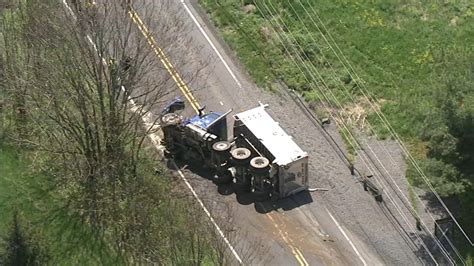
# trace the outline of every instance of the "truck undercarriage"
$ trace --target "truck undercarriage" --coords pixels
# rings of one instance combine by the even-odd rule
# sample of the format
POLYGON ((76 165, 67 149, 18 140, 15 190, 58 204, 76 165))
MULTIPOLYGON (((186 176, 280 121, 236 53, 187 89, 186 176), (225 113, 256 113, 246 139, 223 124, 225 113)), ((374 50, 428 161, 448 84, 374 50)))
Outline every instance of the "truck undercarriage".
POLYGON ((271 117, 265 110, 264 105, 242 112, 233 116, 232 136, 228 137, 227 122, 227 116, 231 111, 224 113, 212 112, 204 114, 201 109, 199 114, 190 118, 186 118, 175 112, 184 108, 184 103, 181 99, 177 98, 162 111, 161 125, 164 135, 164 144, 168 155, 181 160, 199 165, 212 171, 214 177, 213 181, 219 184, 230 183, 236 193, 251 193, 255 201, 264 201, 270 198, 276 199, 285 197, 308 189, 308 154, 302 151, 271 117))

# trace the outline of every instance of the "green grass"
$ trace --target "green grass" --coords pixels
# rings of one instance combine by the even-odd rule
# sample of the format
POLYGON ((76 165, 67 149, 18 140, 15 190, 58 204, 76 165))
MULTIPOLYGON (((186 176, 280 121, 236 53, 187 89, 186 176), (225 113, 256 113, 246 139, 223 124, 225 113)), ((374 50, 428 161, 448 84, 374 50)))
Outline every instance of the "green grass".
MULTIPOLYGON (((7 146, 0 146, 0 237, 5 239, 9 234, 14 211, 18 211, 22 228, 27 228, 27 237, 33 239, 36 244, 46 250, 51 265, 97 265, 107 263, 116 264, 120 262, 115 261, 103 242, 94 240, 92 234, 85 225, 81 223, 79 218, 68 214, 67 210, 62 208, 63 204, 55 200, 55 196, 50 192, 47 177, 34 174, 29 168, 32 162, 22 154, 7 146)), ((3 248, 0 244, 0 255, 4 252, 3 248)))
MULTIPOLYGON (((306 0, 302 0, 305 9, 296 1, 279 0, 275 1, 261 1, 255 13, 245 14, 241 9, 243 1, 216 0, 201 0, 200 2, 211 15, 226 41, 235 51, 258 85, 269 88, 276 78, 281 78, 293 89, 306 92, 311 96, 309 100, 318 100, 319 93, 311 90, 321 85, 323 80, 340 103, 344 104, 351 101, 349 94, 358 99, 362 96, 360 91, 331 50, 335 45, 328 46, 312 20, 322 27, 311 9, 316 10, 337 44, 361 78, 365 81, 366 90, 377 99, 385 99, 382 110, 397 131, 404 137, 417 139, 422 131, 422 123, 428 114, 432 113, 434 91, 443 89, 445 76, 454 73, 464 72, 469 55, 474 55, 474 7, 465 1, 440 3, 409 1, 398 3, 386 1, 335 1, 325 0, 309 5, 306 0), (322 79, 316 81, 308 74, 299 70, 291 61, 268 19, 270 12, 280 25, 286 25, 292 34, 285 32, 285 26, 281 26, 282 36, 291 38, 291 43, 298 43, 307 57, 305 62, 314 64, 322 79), (448 61, 452 67, 445 68, 448 61), (459 61, 457 65, 453 61, 459 61)), ((384 130, 377 118, 371 115, 370 120, 380 130, 384 130)), ((386 132, 379 131, 382 136, 387 136, 386 132)))
POLYGON ((357 154, 357 150, 360 148, 358 144, 358 143, 355 142, 354 137, 353 139, 354 134, 351 129, 352 128, 347 127, 345 128, 340 128, 339 132, 346 146, 348 154, 348 160, 351 165, 354 165, 355 161, 355 158, 357 154))
POLYGON ((419 210, 418 212, 418 208, 417 201, 418 197, 414 189, 414 187, 411 180, 409 179, 407 179, 408 183, 408 194, 409 200, 412 206, 413 210, 418 217, 419 210))

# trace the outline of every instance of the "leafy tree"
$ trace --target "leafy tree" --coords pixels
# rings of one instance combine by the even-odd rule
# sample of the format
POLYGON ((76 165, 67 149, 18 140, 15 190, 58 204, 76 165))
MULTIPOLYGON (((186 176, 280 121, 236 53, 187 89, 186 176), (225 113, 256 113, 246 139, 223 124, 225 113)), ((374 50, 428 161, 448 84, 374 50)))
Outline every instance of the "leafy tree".
MULTIPOLYGON (((440 194, 446 196, 459 194, 471 188, 474 180, 474 140, 474 98, 473 94, 474 74, 474 63, 468 61, 469 56, 465 59, 451 60, 457 63, 464 63, 466 72, 453 75, 451 74, 444 77, 445 83, 443 87, 436 92, 435 101, 436 110, 429 116, 426 122, 427 125, 424 138, 428 141, 428 157, 423 163, 423 167, 440 194)), ((444 67, 448 68, 451 63, 447 63, 444 67)))

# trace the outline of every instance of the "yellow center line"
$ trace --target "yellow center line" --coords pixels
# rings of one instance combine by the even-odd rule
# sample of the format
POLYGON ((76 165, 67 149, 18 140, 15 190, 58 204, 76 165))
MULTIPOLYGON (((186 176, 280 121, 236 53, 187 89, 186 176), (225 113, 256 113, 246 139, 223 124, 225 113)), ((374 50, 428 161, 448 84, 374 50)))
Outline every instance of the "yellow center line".
POLYGON ((149 30, 138 15, 134 9, 130 8, 128 12, 129 15, 132 20, 137 26, 140 31, 144 36, 148 43, 160 60, 177 85, 191 105, 197 113, 200 107, 200 106, 188 87, 165 54, 162 49, 158 46, 156 41, 151 34, 149 30))
POLYGON ((290 248, 291 251, 300 265, 305 266, 309 266, 309 265, 299 249, 296 247, 291 243, 292 241, 287 238, 281 229, 278 225, 274 218, 268 213, 267 212, 267 217, 272 221, 274 226, 277 230, 280 236, 283 240, 290 248))
POLYGON ((296 252, 298 253, 301 259, 304 263, 304 265, 309 265, 302 253, 296 246, 294 246, 294 242, 288 235, 287 231, 286 233, 285 231, 285 235, 288 236, 288 238, 290 242, 294 247, 296 252))
MULTIPOLYGON (((148 43, 173 79, 186 98, 190 103, 195 111, 198 112, 200 105, 186 84, 180 76, 174 67, 161 48, 158 47, 157 43, 147 27, 134 9, 130 8, 128 12, 129 15, 132 20, 137 26, 140 31, 144 36, 148 43)), ((300 250, 291 243, 292 241, 287 238, 274 219, 268 212, 267 217, 272 221, 280 236, 283 240, 290 248, 291 251, 300 265, 305 266, 309 265, 305 258, 300 250)))

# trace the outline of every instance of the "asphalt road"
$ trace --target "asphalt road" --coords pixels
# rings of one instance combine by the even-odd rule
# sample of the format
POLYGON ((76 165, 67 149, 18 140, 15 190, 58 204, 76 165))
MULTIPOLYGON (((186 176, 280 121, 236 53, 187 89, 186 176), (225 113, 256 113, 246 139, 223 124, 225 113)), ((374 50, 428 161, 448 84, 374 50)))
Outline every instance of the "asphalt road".
MULTIPOLYGON (((186 36, 176 37, 175 45, 164 51, 171 62, 181 62, 184 54, 189 60, 184 64, 176 64, 176 71, 185 77, 193 76, 195 69, 200 68, 200 73, 188 82, 187 86, 201 106, 206 105, 207 110, 222 111, 233 109, 234 113, 255 107, 261 102, 270 105, 269 112, 310 156, 310 187, 329 187, 329 192, 301 193, 293 197, 279 201, 276 206, 252 202, 244 198, 238 198, 232 193, 227 193, 227 187, 218 187, 206 178, 206 173, 199 173, 184 166, 183 172, 198 195, 221 227, 233 229, 233 233, 226 236, 246 264, 301 265, 413 265, 428 263, 419 258, 419 247, 410 240, 403 225, 397 226, 368 193, 363 191, 362 186, 356 182, 334 148, 327 140, 322 132, 283 91, 268 92, 256 87, 219 37, 195 2, 185 2, 192 16, 185 10, 185 5, 180 1, 170 1, 170 10, 175 10, 179 16, 165 17, 172 23, 182 24, 187 27, 186 36), (205 34, 199 29, 192 17, 193 15, 205 34)), ((342 141, 335 126, 330 126, 328 132, 343 149, 342 141)), ((149 22, 162 20, 164 14, 157 12, 149 22)), ((136 11, 142 17, 150 12, 138 6, 136 11)), ((177 95, 182 91, 176 88, 167 98, 177 95)), ((151 32, 159 46, 160 37, 151 32)), ((194 112, 192 108, 188 108, 186 114, 190 115, 194 112)))

